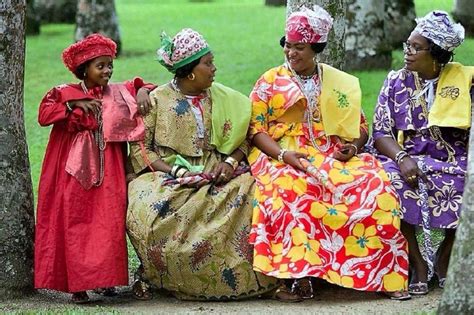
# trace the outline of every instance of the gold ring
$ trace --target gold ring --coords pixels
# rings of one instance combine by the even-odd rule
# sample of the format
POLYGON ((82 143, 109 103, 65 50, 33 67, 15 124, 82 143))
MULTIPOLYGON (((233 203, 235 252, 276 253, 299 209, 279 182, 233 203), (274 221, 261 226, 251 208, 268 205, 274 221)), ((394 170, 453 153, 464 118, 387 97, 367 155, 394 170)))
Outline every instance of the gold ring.
POLYGON ((416 176, 414 175, 407 178, 410 180, 415 180, 416 178, 416 176))
POLYGON ((220 177, 226 178, 226 176, 223 172, 222 174, 221 172, 220 177))

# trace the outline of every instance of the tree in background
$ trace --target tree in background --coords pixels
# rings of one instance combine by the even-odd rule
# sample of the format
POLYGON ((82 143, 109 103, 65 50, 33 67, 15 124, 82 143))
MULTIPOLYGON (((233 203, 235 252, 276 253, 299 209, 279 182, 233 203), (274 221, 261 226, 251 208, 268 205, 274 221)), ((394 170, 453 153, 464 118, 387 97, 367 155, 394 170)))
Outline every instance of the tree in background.
POLYGON ((23 103, 25 48, 25 26, 26 4, 25 0, 1 0, 0 5, 0 130, 0 261, 0 299, 22 295, 33 290, 33 252, 34 214, 32 186, 28 156, 28 151, 25 136, 23 103))
POLYGON ((26 35, 38 35, 40 32, 40 16, 37 11, 35 5, 35 0, 27 0, 26 3, 27 3, 26 14, 26 35))
POLYGON ((35 4, 35 8, 39 15, 42 23, 69 23, 71 24, 75 22, 76 13, 77 5, 77 0, 34 0, 35 4))
POLYGON ((402 43, 407 40, 411 32, 416 27, 415 17, 416 19, 415 5, 413 0, 403 0, 391 1, 385 0, 385 31, 386 37, 393 49, 394 48, 402 48, 402 43))
POLYGON ((346 17, 345 42, 345 70, 352 70, 385 69, 390 68, 392 59, 391 46, 387 38, 384 27, 385 19, 385 1, 375 0, 349 0, 346 17))
POLYGON ((121 38, 117 15, 115 8, 115 4, 113 0, 79 0, 77 4, 76 26, 75 35, 75 41, 78 41, 93 33, 100 33, 112 39, 117 45, 117 55, 119 55, 121 51, 121 38))
POLYGON ((474 165, 473 161, 474 157, 474 128, 471 128, 469 146, 467 175, 465 185, 460 222, 456 232, 456 237, 450 258, 446 284, 437 313, 443 315, 460 314, 474 314, 474 221, 474 165))
POLYGON ((333 17, 334 21, 333 27, 328 38, 328 44, 322 53, 318 55, 321 61, 329 64, 341 70, 344 68, 345 50, 345 18, 347 5, 345 0, 287 0, 287 16, 292 12, 304 5, 309 8, 316 4, 324 8, 333 17))
POLYGON ((454 9, 452 13, 454 18, 462 24, 465 28, 467 36, 474 36, 474 4, 472 0, 454 0, 454 9))

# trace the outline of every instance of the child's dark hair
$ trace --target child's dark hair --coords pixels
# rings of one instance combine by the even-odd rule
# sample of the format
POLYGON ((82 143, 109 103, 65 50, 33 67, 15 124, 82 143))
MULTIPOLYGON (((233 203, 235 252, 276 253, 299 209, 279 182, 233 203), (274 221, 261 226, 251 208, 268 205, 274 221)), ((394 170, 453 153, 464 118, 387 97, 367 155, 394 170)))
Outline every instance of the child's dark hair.
POLYGON ((84 80, 85 78, 85 72, 88 65, 90 64, 91 60, 87 61, 78 66, 74 72, 74 75, 80 80, 84 80))

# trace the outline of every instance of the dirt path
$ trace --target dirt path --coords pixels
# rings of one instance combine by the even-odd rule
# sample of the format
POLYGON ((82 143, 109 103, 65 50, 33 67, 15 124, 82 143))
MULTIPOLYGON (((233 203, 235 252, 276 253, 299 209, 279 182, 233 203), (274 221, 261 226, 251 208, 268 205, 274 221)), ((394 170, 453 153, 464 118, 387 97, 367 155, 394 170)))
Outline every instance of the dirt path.
POLYGON ((43 290, 33 296, 27 298, 0 302, 0 313, 7 312, 32 312, 88 314, 93 313, 108 313, 170 314, 221 314, 225 313, 252 314, 328 314, 398 314, 435 313, 436 308, 442 294, 442 290, 434 287, 427 296, 415 297, 408 301, 392 301, 378 294, 354 291, 334 286, 330 286, 319 290, 315 298, 304 302, 291 304, 265 299, 230 302, 198 302, 180 301, 173 298, 156 295, 152 301, 138 301, 133 298, 128 288, 122 290, 120 297, 106 298, 91 294, 94 303, 79 306, 69 303, 69 295, 43 290))

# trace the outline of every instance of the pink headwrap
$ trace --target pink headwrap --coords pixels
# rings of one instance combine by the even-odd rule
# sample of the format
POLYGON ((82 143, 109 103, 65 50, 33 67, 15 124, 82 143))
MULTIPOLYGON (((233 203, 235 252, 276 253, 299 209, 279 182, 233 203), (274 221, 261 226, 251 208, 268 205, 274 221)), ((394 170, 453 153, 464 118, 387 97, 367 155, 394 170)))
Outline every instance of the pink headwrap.
POLYGON ((285 33, 286 41, 290 42, 313 43, 323 43, 327 42, 329 32, 333 24, 333 20, 329 13, 319 6, 314 5, 312 10, 305 7, 304 6, 298 11, 291 13, 287 20, 285 33))

